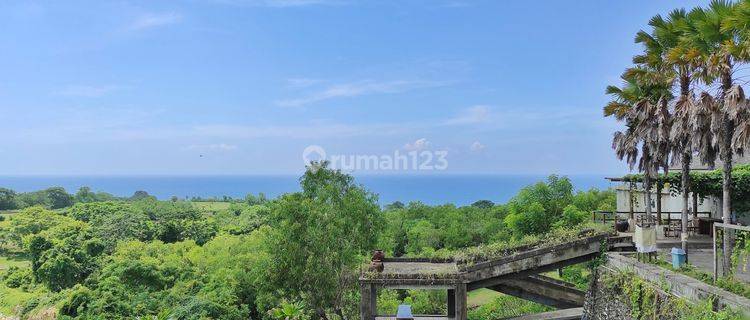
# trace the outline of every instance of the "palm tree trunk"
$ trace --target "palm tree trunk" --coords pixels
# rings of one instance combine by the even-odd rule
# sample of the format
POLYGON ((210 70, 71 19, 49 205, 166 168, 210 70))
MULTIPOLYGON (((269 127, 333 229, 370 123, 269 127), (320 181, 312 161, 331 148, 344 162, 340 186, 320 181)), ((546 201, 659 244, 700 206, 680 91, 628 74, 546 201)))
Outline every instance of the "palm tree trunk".
MULTIPOLYGON (((681 164, 682 170, 681 174, 682 196, 683 204, 681 218, 681 246, 685 253, 687 260, 688 255, 687 238, 688 234, 687 229, 687 224, 689 208, 689 204, 690 178, 689 174, 690 170, 691 155, 691 146, 689 141, 683 141, 684 150, 681 156, 681 164)), ((686 71, 680 78, 680 92, 683 99, 688 99, 690 94, 690 76, 686 71)))
POLYGON ((657 225, 661 225, 662 223, 662 206, 661 197, 663 185, 662 182, 657 180, 656 185, 656 207, 657 225))
POLYGON ((687 231, 689 204, 689 184, 690 156, 690 152, 686 150, 682 155, 681 161, 682 169, 681 175, 682 193, 682 200, 683 204, 681 218, 681 242, 682 248, 687 255, 688 250, 687 243, 687 231))
POLYGON ((651 218, 652 214, 651 205, 651 178, 649 173, 648 172, 644 174, 644 193, 645 207, 645 211, 646 217, 651 218))
MULTIPOLYGON (((732 189, 731 181, 732 165, 732 143, 731 143, 734 124, 730 118, 728 113, 724 109, 722 119, 722 135, 720 143, 720 157, 723 163, 722 184, 722 210, 723 222, 727 224, 732 223, 731 219, 732 209, 731 197, 732 189)), ((733 234, 729 228, 723 232, 723 275, 728 277, 731 273, 731 257, 734 245, 734 239, 733 234)), ((726 96, 732 85, 731 72, 731 68, 727 68, 727 71, 723 72, 721 77, 723 93, 722 103, 726 103, 726 96)), ((730 67, 731 62, 727 56, 727 62, 730 67)))

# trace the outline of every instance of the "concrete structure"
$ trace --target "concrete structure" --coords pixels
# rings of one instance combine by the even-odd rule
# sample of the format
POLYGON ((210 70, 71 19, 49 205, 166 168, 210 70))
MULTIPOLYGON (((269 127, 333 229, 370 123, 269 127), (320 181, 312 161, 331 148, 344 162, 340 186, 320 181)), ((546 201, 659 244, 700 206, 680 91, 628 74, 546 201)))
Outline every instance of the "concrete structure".
POLYGON ((609 233, 597 233, 551 246, 531 248, 489 260, 469 263, 449 260, 409 259, 392 258, 383 260, 384 266, 383 272, 367 272, 362 274, 359 280, 361 297, 360 306, 360 315, 362 320, 382 319, 393 319, 392 315, 384 317, 377 315, 377 293, 379 289, 387 288, 396 289, 414 289, 447 290, 447 315, 431 316, 430 319, 446 319, 467 320, 467 292, 476 289, 487 288, 510 294, 555 307, 580 307, 583 303, 582 293, 566 283, 537 275, 541 273, 551 271, 566 266, 592 260, 600 255, 602 241, 608 242, 610 247, 614 247, 621 242, 631 242, 627 237, 614 237, 609 233))
MULTIPOLYGON (((619 217, 623 219, 627 219, 631 211, 637 216, 646 212, 645 197, 645 191, 639 183, 632 190, 629 182, 622 182, 613 188, 616 194, 616 209, 619 217), (632 193, 633 201, 629 198, 632 193)), ((682 209, 682 198, 680 194, 672 195, 667 187, 661 193, 662 219, 680 220, 682 209)), ((721 217, 721 200, 714 197, 710 197, 703 199, 697 199, 699 217, 721 217)), ((652 213, 656 215, 656 191, 652 189, 652 201, 651 205, 652 213)), ((692 216, 693 210, 693 202, 691 193, 690 210, 692 216)), ((614 182, 620 182, 613 178, 609 178, 614 182)))
MULTIPOLYGON (((613 188, 616 192, 617 202, 617 213, 622 218, 627 218, 631 210, 637 215, 645 213, 646 204, 644 202, 644 188, 639 184, 634 184, 635 188, 628 182, 622 182, 620 178, 606 178, 619 184, 613 188), (633 197, 631 202, 631 193, 633 197)), ((665 187, 658 196, 661 198, 662 212, 663 219, 679 220, 682 210, 682 196, 679 194, 671 194, 669 188, 665 187)), ((691 216, 694 209, 692 205, 697 204, 697 211, 701 217, 722 218, 722 204, 720 198, 712 197, 708 197, 704 199, 695 198, 691 192, 690 197, 690 204, 691 216)), ((704 172, 713 170, 722 167, 722 163, 719 159, 714 166, 708 166, 700 163, 694 159, 690 166, 691 172, 704 172)), ((741 157, 737 156, 733 161, 734 164, 745 164, 750 163, 750 153, 741 157)), ((650 205, 653 213, 656 214, 656 205, 657 193, 655 189, 651 190, 652 196, 652 202, 650 205)), ((677 163, 670 168, 670 172, 681 172, 681 165, 677 163)))
POLYGON ((696 303, 703 302, 713 298, 718 308, 722 308, 729 307, 735 310, 740 310, 746 312, 746 316, 750 316, 750 299, 740 296, 690 277, 670 271, 655 265, 639 262, 634 258, 627 254, 619 253, 608 253, 607 267, 614 270, 629 271, 633 272, 641 278, 657 285, 666 282, 668 283, 669 293, 696 303))
POLYGON ((584 311, 582 307, 577 308, 564 309, 548 312, 522 316, 510 318, 506 318, 506 320, 574 320, 581 319, 584 311))
POLYGON ((566 282, 540 275, 535 275, 519 279, 509 279, 496 286, 490 287, 492 290, 523 299, 535 302, 560 309, 564 309, 582 307, 584 303, 585 292, 566 282))

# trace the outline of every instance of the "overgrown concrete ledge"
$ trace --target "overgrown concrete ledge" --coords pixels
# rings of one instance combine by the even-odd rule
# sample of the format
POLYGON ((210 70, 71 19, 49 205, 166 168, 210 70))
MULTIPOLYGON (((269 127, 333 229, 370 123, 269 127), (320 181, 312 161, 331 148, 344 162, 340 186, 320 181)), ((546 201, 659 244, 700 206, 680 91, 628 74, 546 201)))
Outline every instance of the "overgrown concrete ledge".
POLYGON ((655 265, 640 262, 629 254, 611 252, 607 254, 607 267, 617 270, 633 272, 640 277, 665 289, 668 288, 670 293, 686 300, 696 302, 704 302, 709 299, 713 298, 717 306, 722 309, 728 307, 734 310, 738 310, 750 316, 750 299, 740 296, 690 277, 670 271, 655 265))

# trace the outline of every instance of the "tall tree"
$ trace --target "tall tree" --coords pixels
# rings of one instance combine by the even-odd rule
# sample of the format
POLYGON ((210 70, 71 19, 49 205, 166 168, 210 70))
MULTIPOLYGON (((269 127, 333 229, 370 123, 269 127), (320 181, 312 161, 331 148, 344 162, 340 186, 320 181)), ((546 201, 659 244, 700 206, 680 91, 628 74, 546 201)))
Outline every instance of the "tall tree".
POLYGON ((275 229, 270 238, 269 248, 273 258, 274 268, 269 275, 268 282, 274 289, 282 292, 294 299, 301 298, 310 306, 314 306, 317 318, 325 320, 332 311, 341 319, 351 318, 351 314, 347 314, 346 307, 353 305, 350 299, 356 281, 356 266, 362 264, 360 258, 375 246, 381 213, 375 195, 355 183, 352 177, 327 167, 327 163, 311 163, 300 180, 302 192, 286 194, 273 202, 270 225, 275 229))
POLYGON ((652 181, 658 172, 658 168, 666 166, 668 152, 668 133, 669 115, 666 102, 672 98, 669 77, 653 70, 640 67, 627 69, 621 78, 625 81, 621 88, 609 86, 606 92, 615 98, 605 106, 604 111, 605 116, 614 116, 618 119, 626 122, 627 130, 614 133, 612 146, 620 160, 625 159, 632 169, 637 165, 638 170, 644 173, 644 195, 646 214, 651 216, 651 197, 652 181))
POLYGON ((644 54, 635 58, 634 62, 648 65, 671 78, 673 84, 678 85, 679 97, 674 106, 674 110, 669 128, 668 146, 672 154, 672 163, 675 164, 679 162, 681 166, 681 189, 683 204, 681 218, 682 247, 687 253, 687 231, 689 204, 689 174, 693 151, 692 138, 695 128, 691 126, 691 114, 694 105, 691 90, 691 85, 694 80, 700 60, 700 52, 682 40, 687 20, 687 12, 683 9, 676 9, 669 13, 666 18, 659 15, 654 16, 648 23, 652 28, 651 33, 640 31, 635 39, 644 45, 644 54))
MULTIPOLYGON (((660 81, 663 86, 672 86, 676 79, 685 76, 686 69, 678 68, 673 59, 669 55, 679 44, 679 24, 685 17, 687 13, 683 10, 674 10, 665 18, 660 15, 653 16, 649 23, 652 32, 640 31, 636 34, 635 42, 642 44, 644 50, 642 54, 634 56, 633 62, 641 68, 649 69, 650 73, 641 72, 642 75, 654 74, 642 80, 658 84, 660 81)), ((668 162, 670 154, 673 150, 670 133, 673 120, 668 111, 668 99, 672 98, 671 94, 664 94, 659 101, 659 107, 657 127, 658 133, 655 137, 659 161, 664 169, 664 173, 668 174, 668 162)), ((661 223, 661 198, 663 181, 657 181, 657 223, 661 223)))
MULTIPOLYGON (((706 83, 711 84, 717 81, 720 86, 720 93, 715 110, 719 110, 719 117, 713 117, 712 128, 714 137, 713 141, 717 146, 722 164, 723 175, 722 180, 722 212, 724 223, 732 223, 732 202, 731 198, 732 190, 731 175, 734 152, 732 142, 736 125, 730 110, 737 107, 737 89, 735 89, 732 76, 738 65, 747 60, 746 50, 742 49, 736 14, 738 7, 737 2, 722 0, 713 0, 707 8, 694 8, 688 15, 684 39, 694 48, 701 51, 703 75, 706 83)), ((723 240, 724 253, 723 262, 723 269, 725 275, 730 273, 731 257, 734 244, 734 238, 731 230, 725 230, 723 240)), ((705 159, 711 157, 701 157, 705 159)))

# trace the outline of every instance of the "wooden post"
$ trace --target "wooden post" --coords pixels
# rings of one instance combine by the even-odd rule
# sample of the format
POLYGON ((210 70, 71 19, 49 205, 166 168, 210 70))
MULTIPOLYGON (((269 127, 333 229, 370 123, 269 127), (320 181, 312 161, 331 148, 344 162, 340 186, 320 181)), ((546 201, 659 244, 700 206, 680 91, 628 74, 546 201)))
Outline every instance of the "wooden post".
POLYGON ((455 318, 456 312, 456 305, 455 300, 456 302, 455 290, 451 289, 449 289, 447 294, 447 316, 450 318, 455 318))
POLYGON ((373 296, 374 286, 369 283, 360 283, 360 320, 373 320, 377 311, 375 307, 377 296, 373 296))
POLYGON ((713 240, 712 244, 713 252, 713 283, 715 284, 717 280, 718 270, 718 263, 717 248, 716 241, 717 237, 716 235, 717 231, 717 227, 714 225, 712 225, 712 236, 713 240))
POLYGON ((634 203, 634 196, 633 194, 634 190, 633 186, 633 182, 630 182, 629 185, 629 219, 634 219, 634 207, 633 209, 634 203))
POLYGON ((456 285, 455 294, 455 320, 467 320, 467 286, 464 282, 456 285))

